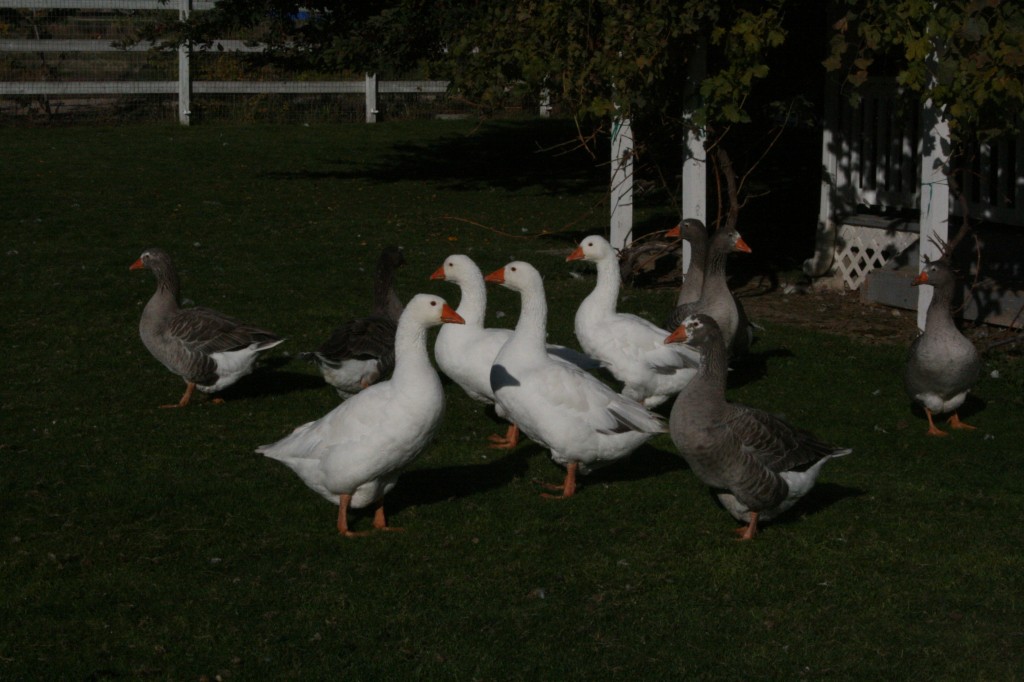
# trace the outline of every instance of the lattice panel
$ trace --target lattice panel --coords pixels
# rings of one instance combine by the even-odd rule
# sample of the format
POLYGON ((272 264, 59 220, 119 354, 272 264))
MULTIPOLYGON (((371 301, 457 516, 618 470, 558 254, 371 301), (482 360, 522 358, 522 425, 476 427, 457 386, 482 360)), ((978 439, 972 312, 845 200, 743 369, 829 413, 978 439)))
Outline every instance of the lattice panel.
POLYGON ((837 267, 846 286, 851 290, 857 290, 868 273, 883 266, 892 259, 904 251, 918 239, 917 233, 843 224, 838 231, 838 244, 836 258, 837 267))

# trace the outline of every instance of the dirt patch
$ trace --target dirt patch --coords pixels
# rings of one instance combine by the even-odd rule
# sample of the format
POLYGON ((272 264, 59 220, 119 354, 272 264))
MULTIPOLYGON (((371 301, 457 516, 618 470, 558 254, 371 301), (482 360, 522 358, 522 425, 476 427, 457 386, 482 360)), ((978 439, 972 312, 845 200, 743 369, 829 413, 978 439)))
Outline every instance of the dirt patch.
POLYGON ((917 336, 916 313, 876 304, 862 303, 857 292, 842 292, 830 289, 804 287, 780 282, 777 288, 752 284, 735 291, 753 323, 778 323, 848 336, 863 342, 907 346, 917 336))

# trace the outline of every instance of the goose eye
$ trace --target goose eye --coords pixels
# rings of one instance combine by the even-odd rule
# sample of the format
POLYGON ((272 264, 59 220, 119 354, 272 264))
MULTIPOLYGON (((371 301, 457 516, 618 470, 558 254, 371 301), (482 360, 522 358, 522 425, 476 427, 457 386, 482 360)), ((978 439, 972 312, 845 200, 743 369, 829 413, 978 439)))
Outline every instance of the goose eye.
POLYGON ((430 301, 430 305, 434 307, 436 307, 437 303, 436 301, 430 301))
POLYGON ((517 268, 515 267, 511 267, 510 270, 512 272, 516 272, 517 270, 517 268))

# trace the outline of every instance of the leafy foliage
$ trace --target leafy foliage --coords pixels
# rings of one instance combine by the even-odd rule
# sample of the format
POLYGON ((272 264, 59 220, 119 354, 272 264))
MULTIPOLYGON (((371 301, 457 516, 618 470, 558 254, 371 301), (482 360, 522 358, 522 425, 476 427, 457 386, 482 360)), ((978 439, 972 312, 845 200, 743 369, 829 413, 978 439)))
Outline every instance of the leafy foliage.
POLYGON ((601 121, 617 115, 634 119, 645 117, 678 118, 683 109, 684 92, 699 92, 699 99, 691 102, 694 124, 701 127, 715 121, 726 125, 751 119, 744 106, 754 84, 769 74, 764 54, 785 41, 780 0, 764 3, 655 0, 642 6, 617 0, 592 0, 583 4, 530 0, 515 0, 489 5, 452 43, 453 75, 457 88, 486 106, 498 106, 519 87, 536 93, 546 89, 569 113, 581 121, 601 121), (702 83, 689 83, 688 65, 696 50, 707 46, 709 75, 702 83))
POLYGON ((834 25, 830 54, 824 64, 831 71, 847 70, 846 81, 855 86, 863 83, 871 72, 894 72, 898 82, 925 99, 931 99, 949 122, 952 136, 960 140, 975 135, 983 139, 1020 130, 1021 119, 1009 112, 1019 112, 1024 104, 1024 9, 1019 2, 1003 0, 963 0, 937 3, 926 0, 846 0, 844 14, 834 25))

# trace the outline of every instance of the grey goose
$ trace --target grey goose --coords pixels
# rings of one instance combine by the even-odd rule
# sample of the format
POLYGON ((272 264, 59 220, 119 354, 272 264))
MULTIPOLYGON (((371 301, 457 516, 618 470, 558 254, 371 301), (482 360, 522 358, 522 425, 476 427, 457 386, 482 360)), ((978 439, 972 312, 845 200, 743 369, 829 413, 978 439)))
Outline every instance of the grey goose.
POLYGON ((403 307, 394 287, 396 269, 405 264, 403 252, 398 246, 387 246, 379 255, 373 283, 373 303, 370 315, 351 320, 336 328, 317 350, 300 354, 301 358, 314 362, 318 367, 325 381, 335 388, 341 398, 347 398, 369 386, 390 376, 394 368, 394 346, 397 323, 403 307))
POLYGON ((699 314, 685 318, 677 329, 666 338, 666 343, 682 342, 698 350, 701 358, 698 374, 678 395, 670 413, 669 431, 674 444, 697 477, 711 488, 727 511, 746 526, 737 529, 740 539, 749 540, 757 534, 759 523, 775 518, 790 508, 814 486, 821 468, 830 459, 851 453, 850 449, 833 447, 776 416, 755 408, 728 402, 725 398, 727 362, 724 339, 717 323, 710 316, 699 314))
POLYGON ((156 278, 157 288, 143 310, 139 326, 140 338, 150 353, 168 369, 183 378, 188 386, 177 404, 161 405, 166 408, 184 407, 189 403, 196 388, 205 393, 214 393, 227 387, 252 371, 259 354, 280 344, 284 339, 269 331, 243 322, 212 309, 203 307, 181 308, 179 278, 168 253, 159 247, 147 250, 130 266, 130 270, 149 269, 156 278))
POLYGON ((933 415, 953 413, 948 422, 952 429, 971 429, 976 428, 961 421, 957 411, 978 379, 981 367, 980 356, 974 345, 956 327, 951 310, 956 281, 955 272, 945 260, 939 260, 927 264, 913 282, 914 286, 925 284, 934 287, 934 293, 926 313, 925 329, 910 345, 904 372, 904 386, 911 400, 920 403, 923 407, 929 423, 928 435, 937 436, 948 435, 934 424, 933 415))

